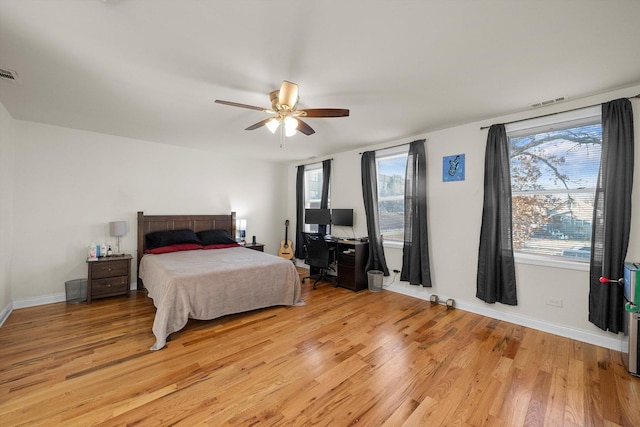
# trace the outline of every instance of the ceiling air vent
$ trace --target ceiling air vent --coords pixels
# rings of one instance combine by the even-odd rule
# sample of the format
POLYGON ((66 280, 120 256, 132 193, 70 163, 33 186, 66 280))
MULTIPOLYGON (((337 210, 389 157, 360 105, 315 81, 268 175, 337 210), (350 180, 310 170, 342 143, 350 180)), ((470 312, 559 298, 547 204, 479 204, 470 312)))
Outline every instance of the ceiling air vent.
POLYGON ((545 106, 553 104, 564 101, 565 101, 569 98, 567 96, 563 96, 561 97, 560 97, 535 103, 531 104, 530 106, 534 108, 539 107, 545 106))
POLYGON ((10 81, 16 83, 21 83, 21 81, 16 71, 11 70, 3 68, 0 68, 0 79, 10 81))

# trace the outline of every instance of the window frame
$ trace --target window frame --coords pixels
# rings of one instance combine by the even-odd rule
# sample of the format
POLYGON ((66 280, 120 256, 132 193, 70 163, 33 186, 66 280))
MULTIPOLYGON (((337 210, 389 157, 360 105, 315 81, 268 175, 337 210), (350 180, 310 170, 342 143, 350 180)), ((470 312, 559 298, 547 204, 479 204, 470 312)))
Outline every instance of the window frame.
MULTIPOLYGON (((376 180, 378 185, 380 175, 379 161, 383 160, 404 157, 405 161, 405 167, 403 177, 403 187, 406 180, 406 160, 408 156, 409 148, 409 144, 384 149, 376 150, 376 180)), ((383 237, 383 246, 387 247, 402 248, 404 245, 404 235, 401 240, 387 238, 389 237, 384 236, 384 232, 381 227, 380 231, 383 237)), ((378 203, 377 210, 378 208, 378 217, 381 218, 380 209, 380 187, 376 185, 378 193, 377 195, 378 203)), ((401 199, 404 207, 404 190, 402 195, 397 197, 401 199)), ((404 211, 403 214, 403 219, 402 228, 404 231, 404 211)))
MULTIPOLYGON (((321 187, 320 190, 319 198, 310 199, 310 183, 313 182, 318 183, 322 186, 323 165, 322 161, 315 163, 304 165, 304 196, 303 219, 303 224, 302 231, 309 233, 318 233, 318 225, 304 223, 304 209, 311 209, 311 202, 317 202, 319 208, 321 201, 321 187), (320 180, 311 180, 311 172, 315 171, 319 171, 320 180)), ((331 208, 331 184, 332 178, 330 176, 328 196, 328 208, 331 208)), ((331 231, 330 225, 327 225, 327 233, 331 231)))
MULTIPOLYGON (((554 126, 564 126, 568 122, 576 122, 578 127, 580 121, 587 122, 597 118, 601 121, 601 107, 599 105, 566 112, 561 112, 526 120, 519 121, 504 125, 508 139, 515 134, 520 135, 528 133, 532 134, 543 129, 552 130, 554 126)), ((514 250, 514 259, 516 263, 583 271, 589 271, 590 267, 589 262, 578 261, 567 258, 567 259, 546 255, 522 252, 514 250)), ((568 190, 540 190, 536 194, 567 194, 568 190)), ((595 187, 592 189, 572 189, 568 191, 571 193, 584 193, 595 194, 595 187)), ((514 192, 512 189, 512 199, 514 195, 522 195, 528 192, 514 192)), ((509 161, 511 162, 511 152, 509 161)))

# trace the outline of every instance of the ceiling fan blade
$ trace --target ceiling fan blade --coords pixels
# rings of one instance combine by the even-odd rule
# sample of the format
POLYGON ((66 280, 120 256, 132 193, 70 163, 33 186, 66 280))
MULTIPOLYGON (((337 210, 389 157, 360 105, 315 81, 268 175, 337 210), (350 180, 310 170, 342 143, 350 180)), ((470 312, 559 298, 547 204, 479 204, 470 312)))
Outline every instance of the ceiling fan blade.
POLYGON ((298 85, 287 81, 283 81, 278 96, 278 104, 281 106, 288 106, 290 110, 294 110, 298 102, 298 85))
POLYGON ((273 118, 270 117, 254 124, 246 128, 245 130, 254 130, 259 128, 263 126, 269 121, 273 119, 273 118))
POLYGON ((321 118, 340 117, 344 117, 349 116, 349 109, 325 108, 318 108, 316 109, 308 109, 298 110, 301 116, 311 118, 321 118))
POLYGON ((308 136, 313 134, 316 132, 309 125, 298 118, 296 118, 297 122, 298 122, 297 131, 298 131, 308 136))
POLYGON ((221 100, 215 100, 215 103, 217 103, 225 105, 237 107, 244 108, 261 111, 269 113, 273 113, 275 112, 270 109, 264 108, 250 105, 233 102, 221 100))

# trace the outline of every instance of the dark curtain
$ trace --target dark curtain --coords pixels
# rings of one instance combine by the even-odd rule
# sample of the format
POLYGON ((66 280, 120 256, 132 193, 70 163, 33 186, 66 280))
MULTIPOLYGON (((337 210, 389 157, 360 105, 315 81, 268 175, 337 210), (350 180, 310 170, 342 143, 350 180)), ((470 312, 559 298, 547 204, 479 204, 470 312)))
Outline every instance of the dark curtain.
MULTIPOLYGON (((326 160, 322 162, 323 177, 321 193, 321 198, 320 209, 328 209, 329 192, 330 186, 331 164, 331 160, 326 160)), ((322 236, 327 234, 327 225, 318 225, 318 233, 322 236)))
POLYGON ((378 209, 377 186, 377 175, 376 168, 375 151, 367 151, 362 154, 361 163, 362 187, 365 212, 367 223, 367 232, 369 240, 369 256, 365 271, 376 270, 382 271, 386 277, 389 275, 383 248, 380 230, 378 209))
POLYGON ((403 258, 400 280, 407 281, 413 285, 432 286, 430 272, 427 224, 426 177, 426 170, 425 139, 411 142, 408 154, 405 178, 404 215, 404 235, 403 258))
POLYGON ((633 115, 631 102, 625 98, 602 104, 602 148, 601 161, 593 215, 590 270, 589 320, 601 329, 617 333, 623 329, 623 307, 624 303, 622 287, 607 283, 602 285, 599 281, 600 276, 616 280, 623 277, 623 268, 628 246, 631 216, 631 199, 634 159, 633 115))
POLYGON ((479 249, 476 297, 488 303, 499 302, 510 305, 517 305, 516 285, 512 238, 512 218, 509 144, 504 125, 500 124, 489 127, 485 157, 484 186, 484 201, 479 249))
POLYGON ((301 165, 297 167, 296 184, 296 227, 295 250, 294 255, 296 258, 303 259, 305 258, 304 247, 304 237, 302 233, 304 225, 304 174, 305 170, 304 166, 301 165))

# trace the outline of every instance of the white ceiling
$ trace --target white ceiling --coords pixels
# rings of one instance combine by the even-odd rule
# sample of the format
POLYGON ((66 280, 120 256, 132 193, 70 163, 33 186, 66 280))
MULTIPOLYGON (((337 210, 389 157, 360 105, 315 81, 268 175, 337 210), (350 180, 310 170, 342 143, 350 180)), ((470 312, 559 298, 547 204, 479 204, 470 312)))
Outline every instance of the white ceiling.
POLYGON ((18 72, 20 84, 0 79, 0 100, 14 118, 114 135, 278 161, 295 161, 402 139, 430 131, 529 109, 532 103, 562 96, 573 99, 640 84, 640 1, 630 0, 483 0, 382 1, 370 0, 279 1, 257 0, 0 0, 0 67, 18 72), (300 108, 350 108, 351 117, 306 120, 317 131, 312 137, 299 134, 289 139, 284 149, 279 148, 279 138, 264 128, 245 132, 246 127, 267 117, 266 113, 216 104, 215 98, 270 108, 268 92, 278 89, 283 79, 300 84, 300 108))

